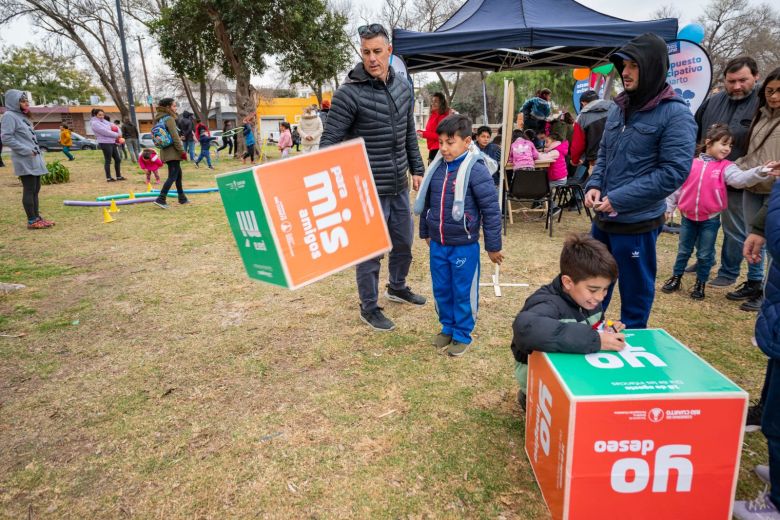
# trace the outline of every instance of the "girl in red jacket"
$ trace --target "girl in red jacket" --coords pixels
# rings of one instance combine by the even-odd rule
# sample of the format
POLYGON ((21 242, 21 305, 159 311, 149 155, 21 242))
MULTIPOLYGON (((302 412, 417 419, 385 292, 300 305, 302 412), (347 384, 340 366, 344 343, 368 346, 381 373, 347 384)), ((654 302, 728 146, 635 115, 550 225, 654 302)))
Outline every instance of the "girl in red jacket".
POLYGON ((746 188, 766 180, 768 175, 780 175, 780 170, 772 170, 780 167, 780 163, 774 162, 745 171, 725 158, 731 153, 732 136, 727 125, 715 124, 707 131, 704 144, 698 149, 703 152, 692 163, 690 174, 682 187, 667 198, 667 219, 677 206, 682 216, 677 258, 674 265, 672 277, 666 281, 661 290, 665 293, 677 292, 681 287, 681 280, 686 266, 695 246, 698 263, 697 272, 697 279, 690 297, 697 300, 705 298, 704 288, 715 260, 715 243, 720 223, 720 214, 727 206, 726 184, 736 188, 746 188))
POLYGON ((425 130, 417 130, 418 135, 426 139, 429 152, 428 161, 429 165, 439 151, 439 136, 436 130, 440 122, 452 113, 447 104, 445 96, 439 92, 435 92, 431 98, 431 110, 429 118, 426 124, 425 130))
POLYGON ((160 182, 158 171, 163 165, 162 161, 155 150, 150 148, 145 148, 142 152, 139 158, 139 167, 146 173, 146 184, 150 183, 151 174, 154 174, 156 180, 155 184, 159 184, 160 182))

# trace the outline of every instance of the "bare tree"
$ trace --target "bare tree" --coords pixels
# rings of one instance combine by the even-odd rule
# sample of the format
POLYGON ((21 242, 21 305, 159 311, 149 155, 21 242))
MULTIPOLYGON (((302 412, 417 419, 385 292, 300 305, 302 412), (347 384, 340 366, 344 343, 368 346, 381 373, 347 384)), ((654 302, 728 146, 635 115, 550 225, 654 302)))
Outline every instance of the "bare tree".
MULTIPOLYGON (((381 11, 380 18, 389 30, 398 29, 406 29, 421 32, 433 32, 453 14, 460 4, 455 0, 385 0, 381 11)), ((461 73, 454 74, 447 80, 442 72, 437 72, 436 74, 442 86, 443 93, 447 101, 451 105, 457 91, 461 73)))
POLYGON ((721 78, 724 65, 730 59, 739 55, 749 55, 756 59, 760 71, 765 72, 777 65, 777 58, 780 54, 780 14, 767 4, 750 5, 748 0, 713 0, 705 7, 703 15, 697 20, 705 29, 705 38, 701 45, 708 51, 713 63, 713 77, 721 78))
POLYGON ((0 21, 0 25, 5 25, 20 17, 27 16, 36 27, 57 38, 64 38, 71 42, 95 72, 100 83, 114 102, 124 117, 129 117, 129 107, 126 101, 126 89, 121 69, 122 60, 119 50, 119 33, 114 3, 109 0, 0 0, 0 12, 4 13, 0 21))
POLYGON ((652 14, 652 19, 659 19, 674 18, 679 19, 681 16, 681 12, 676 8, 674 4, 664 4, 656 9, 652 14))

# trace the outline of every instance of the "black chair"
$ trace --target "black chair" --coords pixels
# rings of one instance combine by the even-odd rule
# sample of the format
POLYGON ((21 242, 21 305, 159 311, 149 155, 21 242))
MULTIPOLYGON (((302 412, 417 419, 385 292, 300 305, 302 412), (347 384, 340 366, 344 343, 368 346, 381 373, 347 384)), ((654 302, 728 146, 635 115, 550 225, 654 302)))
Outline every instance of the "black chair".
POLYGON ((513 223, 512 214, 516 212, 543 211, 545 218, 545 229, 549 229, 549 234, 552 238, 553 224, 552 208, 553 204, 553 194, 549 185, 547 168, 543 169, 523 170, 515 171, 510 189, 507 196, 507 210, 505 214, 505 223, 507 218, 513 223), (541 203, 544 207, 538 208, 522 208, 512 209, 511 202, 541 203))
MULTIPOLYGON (((563 208, 567 207, 572 203, 576 205, 578 214, 581 214, 581 209, 584 209, 590 221, 592 221, 592 216, 589 208, 585 207, 584 202, 584 191, 580 183, 573 179, 568 179, 567 184, 556 188, 555 193, 555 199, 559 207, 563 208)), ((560 222, 564 211, 558 213, 558 222, 560 222)))

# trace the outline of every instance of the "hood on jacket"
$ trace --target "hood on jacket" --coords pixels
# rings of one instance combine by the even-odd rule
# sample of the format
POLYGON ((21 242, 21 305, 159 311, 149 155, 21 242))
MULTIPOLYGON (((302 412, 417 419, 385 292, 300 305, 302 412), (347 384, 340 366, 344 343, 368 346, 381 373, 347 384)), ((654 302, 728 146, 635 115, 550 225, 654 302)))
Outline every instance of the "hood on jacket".
POLYGON ((194 117, 194 114, 186 110, 182 113, 182 117, 184 118, 191 119, 194 117))
POLYGON ((611 100, 606 100, 600 99, 590 103, 583 108, 580 113, 593 112, 607 112, 613 103, 611 100))
MULTIPOLYGON (((177 114, 169 109, 168 107, 157 106, 155 115, 153 120, 157 121, 161 119, 165 116, 171 116, 174 120, 177 118, 177 114)), ((189 112, 185 112, 186 115, 189 112)))
POLYGON ((13 112, 22 113, 20 106, 21 97, 25 96, 25 93, 19 90, 13 89, 9 89, 5 94, 5 105, 6 109, 13 112))
POLYGON ((638 110, 644 107, 651 100, 664 90, 667 85, 666 81, 669 62, 667 45, 663 39, 652 33, 646 33, 634 38, 619 50, 610 56, 610 60, 615 66, 621 76, 624 68, 624 60, 629 59, 636 62, 639 68, 639 86, 634 92, 627 92, 629 110, 638 110))

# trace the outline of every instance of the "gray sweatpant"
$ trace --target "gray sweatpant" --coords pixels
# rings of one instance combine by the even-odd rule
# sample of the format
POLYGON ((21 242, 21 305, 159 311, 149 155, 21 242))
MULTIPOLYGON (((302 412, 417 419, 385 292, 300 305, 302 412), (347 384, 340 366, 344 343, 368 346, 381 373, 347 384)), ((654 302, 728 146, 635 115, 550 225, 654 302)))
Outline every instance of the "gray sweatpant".
MULTIPOLYGON (((406 279, 412 260, 411 247, 413 239, 413 219, 410 207, 408 190, 398 195, 380 196, 379 200, 388 228, 391 240, 392 248, 388 255, 389 283, 391 288, 399 290, 406 287, 406 279)), ((379 256, 356 265, 356 276, 361 307, 365 311, 370 311, 377 308, 380 269, 383 256, 379 256)))

